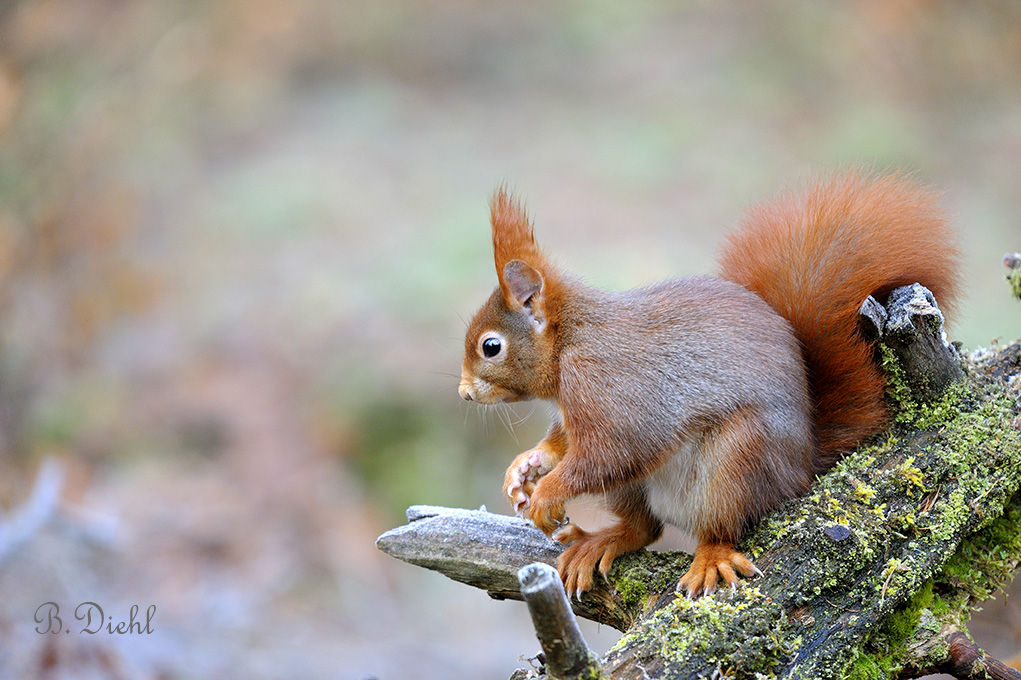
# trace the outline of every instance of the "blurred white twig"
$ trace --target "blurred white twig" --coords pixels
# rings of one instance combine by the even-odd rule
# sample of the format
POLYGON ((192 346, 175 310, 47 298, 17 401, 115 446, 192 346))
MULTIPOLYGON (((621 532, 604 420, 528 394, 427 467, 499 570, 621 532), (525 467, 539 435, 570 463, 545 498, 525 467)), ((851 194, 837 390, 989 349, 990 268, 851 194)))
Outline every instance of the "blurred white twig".
POLYGON ((64 481, 64 468, 56 458, 47 458, 42 462, 37 473, 30 496, 23 505, 10 513, 0 525, 0 564, 48 523, 56 512, 60 494, 64 481))

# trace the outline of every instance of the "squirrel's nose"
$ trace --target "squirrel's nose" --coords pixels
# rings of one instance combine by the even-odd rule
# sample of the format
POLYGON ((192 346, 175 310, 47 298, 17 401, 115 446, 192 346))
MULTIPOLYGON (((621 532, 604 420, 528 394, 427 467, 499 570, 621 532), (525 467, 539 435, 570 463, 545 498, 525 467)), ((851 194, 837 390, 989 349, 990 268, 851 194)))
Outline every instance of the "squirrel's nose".
POLYGON ((470 386, 467 382, 462 382, 459 386, 458 391, 461 398, 467 401, 473 401, 473 396, 471 392, 470 386))

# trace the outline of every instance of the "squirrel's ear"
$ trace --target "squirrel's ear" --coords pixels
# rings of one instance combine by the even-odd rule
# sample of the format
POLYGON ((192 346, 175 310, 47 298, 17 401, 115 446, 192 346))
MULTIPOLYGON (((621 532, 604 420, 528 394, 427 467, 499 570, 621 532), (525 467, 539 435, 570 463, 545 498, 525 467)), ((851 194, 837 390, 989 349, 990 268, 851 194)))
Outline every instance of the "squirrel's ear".
POLYGON ((510 306, 523 309, 527 312, 536 332, 542 332, 546 324, 546 315, 543 306, 543 298, 544 280, 542 274, 537 270, 521 260, 515 259, 506 264, 503 271, 504 297, 510 306))

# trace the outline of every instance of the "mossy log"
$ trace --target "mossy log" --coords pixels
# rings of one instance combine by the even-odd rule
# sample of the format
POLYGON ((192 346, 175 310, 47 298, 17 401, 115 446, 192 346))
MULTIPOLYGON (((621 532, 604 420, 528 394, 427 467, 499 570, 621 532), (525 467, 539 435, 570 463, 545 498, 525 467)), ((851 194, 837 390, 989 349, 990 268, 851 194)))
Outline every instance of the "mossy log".
MULTIPOLYGON (((623 638, 602 658, 603 671, 611 678, 696 678, 700 677, 879 678, 911 677, 956 668, 954 653, 973 601, 987 597, 1012 577, 1021 553, 1021 511, 1017 494, 1021 475, 1021 342, 952 359, 964 372, 943 371, 953 383, 935 390, 929 376, 921 376, 922 390, 907 366, 929 366, 929 361, 904 360, 903 337, 882 346, 881 360, 889 370, 894 424, 817 480, 808 493, 773 512, 744 537, 739 548, 753 557, 765 576, 693 601, 676 595, 673 587, 690 562, 689 554, 641 551, 618 558, 606 583, 600 577, 594 590, 572 603, 575 613, 624 630, 623 638)), ((408 517, 415 521, 381 536, 377 544, 388 553, 490 591, 496 598, 519 597, 516 569, 533 561, 554 562, 560 548, 524 521, 484 512, 418 508, 408 517)), ((914 326, 932 333, 934 325, 923 320, 914 326)))

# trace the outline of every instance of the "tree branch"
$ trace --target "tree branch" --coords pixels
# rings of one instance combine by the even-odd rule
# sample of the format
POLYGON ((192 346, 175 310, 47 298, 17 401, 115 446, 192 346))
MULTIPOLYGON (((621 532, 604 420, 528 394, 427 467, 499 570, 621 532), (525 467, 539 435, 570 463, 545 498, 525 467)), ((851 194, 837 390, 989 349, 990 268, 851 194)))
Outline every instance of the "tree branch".
POLYGON ((988 656, 963 633, 958 632, 950 635, 947 640, 949 655, 948 662, 937 670, 951 675, 962 680, 978 679, 985 680, 1021 680, 1021 673, 998 660, 988 656))
MULTIPOLYGON (((487 512, 429 506, 412 506, 407 513, 410 523, 384 533, 377 541, 377 547, 384 552, 403 561, 437 571, 455 580, 487 591, 495 599, 522 599, 518 577, 518 569, 538 561, 552 566, 564 547, 548 538, 531 523, 521 519, 487 512)), ((634 614, 605 583, 601 583, 580 601, 574 601, 573 607, 576 614, 624 631, 633 623, 634 614)))
POLYGON ((588 647, 579 629, 557 570, 548 564, 537 562, 522 568, 518 573, 521 593, 529 609, 537 635, 544 653, 547 671, 550 677, 560 680, 592 679, 600 677, 601 672, 598 659, 588 647))
MULTIPOLYGON (((892 427, 820 478, 805 497, 792 500, 769 515, 743 539, 739 549, 753 557, 766 576, 695 601, 677 597, 672 590, 690 558, 678 553, 635 552, 616 559, 607 584, 599 577, 592 593, 571 603, 576 613, 627 631, 603 661, 612 678, 750 676, 757 673, 794 678, 841 678, 850 664, 872 662, 866 640, 883 638, 903 648, 906 640, 882 632, 891 614, 906 612, 917 619, 914 636, 931 640, 936 633, 922 625, 925 603, 917 598, 939 578, 940 596, 953 601, 952 591, 972 586, 946 577, 948 566, 985 526, 989 530, 1011 502, 1021 479, 1021 420, 1018 416, 1021 386, 1021 341, 997 352, 976 353, 966 363, 967 383, 953 381, 959 370, 956 353, 944 345, 929 300, 908 294, 907 328, 919 338, 883 346, 896 420, 892 427), (946 354, 934 360, 903 359, 914 351, 946 354), (936 378, 912 374, 936 365, 936 378)), ((552 563, 561 548, 524 521, 481 512, 412 508, 410 524, 382 535, 378 545, 390 554, 486 589, 497 597, 518 597, 510 574, 532 560, 552 563)), ((888 662, 876 677, 895 675, 911 664, 903 654, 895 667, 888 662)), ((876 325, 885 334, 891 315, 876 325)))

